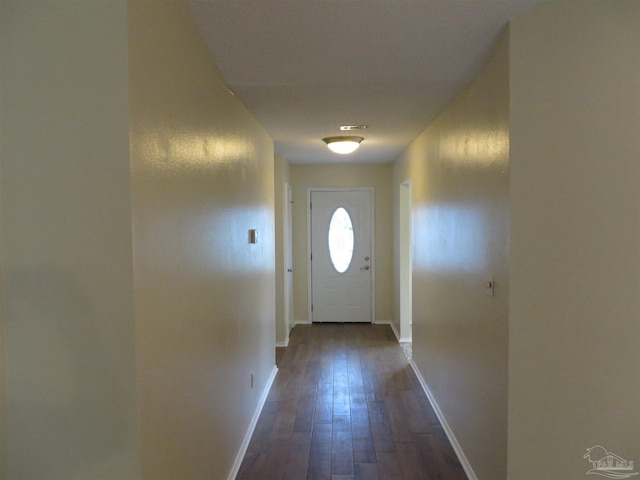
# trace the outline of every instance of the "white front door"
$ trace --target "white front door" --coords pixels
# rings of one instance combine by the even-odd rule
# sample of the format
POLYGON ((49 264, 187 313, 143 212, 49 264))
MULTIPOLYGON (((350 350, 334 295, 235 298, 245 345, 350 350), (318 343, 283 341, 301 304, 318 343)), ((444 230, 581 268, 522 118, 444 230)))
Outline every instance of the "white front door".
POLYGON ((311 318, 313 322, 372 322, 372 276, 373 270, 372 247, 372 201, 373 193, 371 189, 327 191, 314 190, 310 192, 311 260, 311 318))

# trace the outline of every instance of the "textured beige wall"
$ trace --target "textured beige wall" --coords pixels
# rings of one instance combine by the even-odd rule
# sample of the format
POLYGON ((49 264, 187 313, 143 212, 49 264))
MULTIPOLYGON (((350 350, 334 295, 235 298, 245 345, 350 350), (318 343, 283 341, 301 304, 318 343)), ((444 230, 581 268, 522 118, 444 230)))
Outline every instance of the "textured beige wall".
POLYGON ((307 188, 312 187, 374 187, 375 191, 375 276, 375 321, 387 321, 391 320, 392 274, 392 187, 391 183, 392 169, 391 164, 342 164, 340 165, 291 165, 290 171, 293 199, 293 249, 294 317, 296 321, 307 322, 308 317, 307 226, 307 188))
POLYGON ((509 400, 509 479, 520 480, 546 478, 583 479, 591 466, 583 457, 586 449, 598 444, 634 463, 636 472, 640 463, 640 94, 640 1, 600 2, 552 2, 513 23, 511 31, 511 270, 509 400))
MULTIPOLYGON (((5 10, 8 3, 0 3, 0 418, 7 419, 5 386, 4 375, 5 366, 4 345, 4 334, 5 324, 4 320, 3 281, 4 276, 2 250, 1 249, 3 234, 2 209, 2 169, 1 164, 4 153, 2 149, 2 145, 5 140, 2 135, 4 120, 1 112, 4 111, 4 104, 5 93, 2 88, 4 81, 2 74, 5 68, 3 61, 6 56, 5 50, 8 40, 3 33, 8 31, 5 22, 9 15, 8 11, 5 10)), ((6 420, 0 423, 0 480, 6 480, 8 475, 7 454, 7 437, 6 420)))
POLYGON ((275 363, 274 180, 273 142, 259 125, 225 87, 183 2, 129 2, 132 194, 135 309, 142 471, 144 480, 226 479, 275 363), (248 244, 248 231, 258 229, 258 244, 248 244), (255 374, 255 387, 250 389, 250 373, 255 374))
MULTIPOLYGON (((5 363, 4 348, 4 331, 5 327, 2 288, 3 275, 2 258, 0 253, 0 418, 4 419, 8 418, 7 416, 4 372, 6 367, 5 363)), ((6 480, 8 477, 8 461, 7 456, 8 440, 8 436, 6 421, 0 422, 0 480, 6 480)), ((1 204, 0 207, 0 240, 3 235, 1 212, 1 204)), ((2 37, 0 34, 0 58, 2 55, 2 37)), ((0 176, 0 200, 2 197, 2 182, 0 176)), ((2 17, 2 6, 0 6, 0 17, 2 17)), ((2 106, 2 102, 0 98, 0 110, 2 106)), ((0 145, 0 156, 2 149, 0 145)), ((3 27, 0 22, 0 29, 3 27)), ((1 86, 0 88, 0 97, 1 95, 1 86)), ((2 142, 1 135, 0 142, 2 142)))
POLYGON ((8 409, 0 421, 8 436, 8 455, 1 468, 13 479, 139 479, 133 323, 133 285, 130 207, 126 4, 110 2, 0 2, 0 8, 1 56, 0 119, 3 291, 5 389, 8 409))
POLYGON ((283 248, 285 232, 284 231, 284 217, 286 214, 286 202, 285 185, 289 182, 290 174, 290 167, 288 161, 280 155, 276 155, 274 160, 275 170, 274 168, 275 230, 275 246, 276 256, 275 260, 276 280, 276 341, 282 344, 287 343, 289 336, 288 328, 285 323, 284 288, 284 277, 285 273, 284 254, 283 248))
MULTIPOLYGON (((508 268, 509 225, 508 184, 509 144, 508 110, 508 36, 504 35, 488 64, 474 81, 410 146, 394 165, 395 206, 399 205, 398 194, 400 182, 412 180, 413 206, 413 351, 414 359, 478 478, 495 480, 504 479, 506 474, 508 310, 509 287, 508 268), (485 277, 493 275, 496 282, 495 297, 487 296, 483 288, 485 277)), ((398 236, 398 221, 394 232, 398 236)))

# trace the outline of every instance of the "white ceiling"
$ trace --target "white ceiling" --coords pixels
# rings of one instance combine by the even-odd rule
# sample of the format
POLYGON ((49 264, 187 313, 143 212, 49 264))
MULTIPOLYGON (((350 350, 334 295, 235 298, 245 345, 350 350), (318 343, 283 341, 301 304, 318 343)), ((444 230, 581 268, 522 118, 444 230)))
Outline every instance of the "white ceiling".
POLYGON ((274 139, 276 151, 294 163, 391 162, 473 78, 487 59, 492 47, 508 20, 538 4, 542 0, 189 0, 191 10, 216 63, 228 86, 274 139), (347 157, 331 153, 320 139, 340 133, 338 127, 344 124, 369 124, 368 129, 356 134, 365 137, 360 149, 347 157))

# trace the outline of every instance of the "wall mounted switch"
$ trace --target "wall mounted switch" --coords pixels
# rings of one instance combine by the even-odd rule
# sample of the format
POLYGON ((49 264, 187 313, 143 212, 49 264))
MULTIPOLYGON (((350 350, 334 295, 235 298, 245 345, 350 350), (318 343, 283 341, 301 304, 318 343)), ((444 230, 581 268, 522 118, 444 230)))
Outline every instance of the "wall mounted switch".
POLYGON ((486 295, 490 296, 494 296, 495 288, 495 281, 493 276, 487 276, 484 281, 484 290, 486 295))

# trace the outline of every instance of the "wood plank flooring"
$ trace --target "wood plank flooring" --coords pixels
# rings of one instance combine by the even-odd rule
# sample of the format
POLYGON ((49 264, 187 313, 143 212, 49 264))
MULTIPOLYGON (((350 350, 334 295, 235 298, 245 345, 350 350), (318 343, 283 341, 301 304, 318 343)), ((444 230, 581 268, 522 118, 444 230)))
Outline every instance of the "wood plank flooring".
POLYGON ((293 329, 288 347, 277 349, 276 359, 279 370, 260 417, 238 475, 237 480, 459 480, 467 478, 406 357, 388 325, 354 324, 298 325, 293 329))

